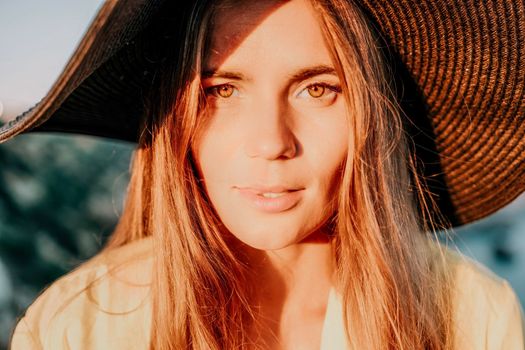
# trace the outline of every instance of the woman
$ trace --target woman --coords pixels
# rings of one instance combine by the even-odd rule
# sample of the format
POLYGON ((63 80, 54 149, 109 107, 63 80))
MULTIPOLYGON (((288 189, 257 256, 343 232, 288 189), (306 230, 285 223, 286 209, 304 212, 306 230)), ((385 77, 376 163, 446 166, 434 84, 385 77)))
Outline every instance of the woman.
MULTIPOLYGON (((523 349, 523 330, 519 302, 506 282, 439 246, 431 235, 421 234, 443 224, 432 193, 418 170, 418 161, 431 166, 430 158, 413 158, 413 140, 420 155, 424 145, 415 133, 407 139, 410 124, 399 104, 408 100, 392 91, 403 72, 390 75, 394 66, 373 28, 375 4, 346 1, 227 1, 196 1, 183 25, 182 44, 147 47, 150 33, 173 35, 165 21, 139 39, 145 57, 155 54, 153 79, 142 124, 126 206, 117 228, 103 252, 48 288, 28 310, 13 333, 12 349, 110 348, 201 349, 344 349, 523 349)), ((490 212, 460 209, 453 185, 448 186, 456 216, 443 213, 458 225, 490 212)), ((118 37, 102 19, 121 14, 106 3, 95 20, 106 37, 118 37)), ((131 14, 168 13, 150 6, 127 6, 131 14)), ((34 122, 18 121, 11 134, 31 129, 34 122)), ((454 143, 443 130, 435 138, 437 146, 454 143)), ((70 62, 68 83, 80 70, 70 62)), ((106 63, 97 72, 122 69, 106 63)), ((46 130, 60 129, 49 119, 46 130)), ((524 189, 513 185, 513 197, 524 189)), ((438 98, 424 90, 427 101, 438 98)), ((522 160, 513 169, 524 169, 522 160)), ((88 80, 103 76, 95 72, 88 80)))

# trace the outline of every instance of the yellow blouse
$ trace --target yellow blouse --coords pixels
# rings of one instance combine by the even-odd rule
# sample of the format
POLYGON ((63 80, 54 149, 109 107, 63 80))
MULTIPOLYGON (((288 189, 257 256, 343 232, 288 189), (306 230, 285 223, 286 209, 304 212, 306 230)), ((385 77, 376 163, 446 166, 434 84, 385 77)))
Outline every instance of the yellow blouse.
MULTIPOLYGON (((19 320, 11 339, 11 350, 40 349, 58 350, 65 349, 147 349, 150 340, 151 306, 149 291, 153 259, 151 238, 146 238, 126 245, 83 265, 55 282, 40 295, 27 310, 25 316, 19 320), (89 283, 94 283, 91 288, 86 288, 89 283)), ((478 263, 451 252, 448 257, 456 264, 457 292, 454 300, 457 336, 455 340, 457 349, 525 350, 523 312, 515 294, 507 282, 499 278, 478 263)), ((333 288, 330 292, 322 333, 321 350, 349 349, 346 343, 342 318, 342 305, 336 292, 333 288)))

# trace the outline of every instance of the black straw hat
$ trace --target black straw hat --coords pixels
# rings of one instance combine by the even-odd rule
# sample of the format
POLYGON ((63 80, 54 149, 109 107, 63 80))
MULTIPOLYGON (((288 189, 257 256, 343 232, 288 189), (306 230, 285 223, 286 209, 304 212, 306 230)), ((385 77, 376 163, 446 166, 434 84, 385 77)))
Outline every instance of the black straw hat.
MULTIPOLYGON (((421 163, 421 169, 441 210, 453 225, 464 224, 486 216, 507 204, 525 190, 525 2, 502 0, 357 0, 392 54, 395 73, 402 81, 403 94, 400 99, 404 111, 410 118, 414 127, 410 132, 416 143, 416 152, 421 163)), ((143 96, 151 83, 153 74, 162 56, 159 52, 163 46, 162 17, 170 13, 173 25, 178 25, 190 2, 183 6, 171 1, 151 0, 108 0, 102 6, 61 75, 42 101, 33 108, 0 128, 0 143, 18 134, 33 131, 60 131, 102 136, 137 142, 140 120, 143 113, 143 96)))

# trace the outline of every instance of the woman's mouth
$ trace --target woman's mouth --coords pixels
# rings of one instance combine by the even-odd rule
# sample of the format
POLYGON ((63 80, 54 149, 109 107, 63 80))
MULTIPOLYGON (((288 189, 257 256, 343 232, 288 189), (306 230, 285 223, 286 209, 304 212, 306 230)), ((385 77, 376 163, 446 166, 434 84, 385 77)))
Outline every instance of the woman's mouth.
POLYGON ((289 192, 288 191, 284 192, 276 193, 270 192, 259 194, 259 196, 262 196, 266 198, 277 198, 282 196, 289 192))
POLYGON ((254 208, 261 211, 269 213, 277 213, 289 210, 296 206, 302 198, 303 193, 303 189, 288 189, 276 188, 271 190, 253 187, 247 187, 243 188, 235 188, 247 202, 254 208))

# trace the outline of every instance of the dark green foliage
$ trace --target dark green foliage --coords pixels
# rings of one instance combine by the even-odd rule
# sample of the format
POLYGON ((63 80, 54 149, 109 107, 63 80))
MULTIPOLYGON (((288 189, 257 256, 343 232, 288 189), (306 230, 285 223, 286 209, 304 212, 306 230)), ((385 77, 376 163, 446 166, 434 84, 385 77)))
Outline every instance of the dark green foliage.
POLYGON ((96 253, 113 229, 121 212, 123 198, 129 178, 128 169, 134 145, 90 137, 43 134, 22 135, 0 146, 0 265, 8 276, 0 277, 0 348, 5 347, 14 321, 44 287, 96 253))

